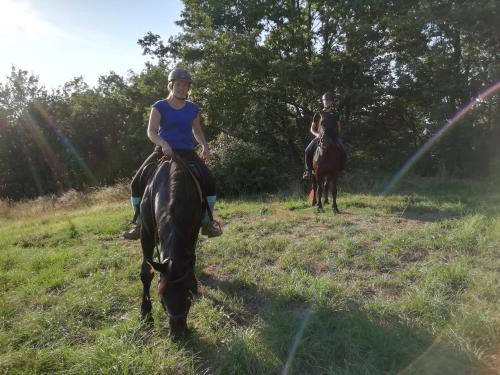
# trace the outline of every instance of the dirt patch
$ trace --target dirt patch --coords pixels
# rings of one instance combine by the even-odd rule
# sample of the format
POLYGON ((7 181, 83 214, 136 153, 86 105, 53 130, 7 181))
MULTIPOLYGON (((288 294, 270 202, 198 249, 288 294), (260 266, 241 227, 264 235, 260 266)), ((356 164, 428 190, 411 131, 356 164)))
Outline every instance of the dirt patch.
POLYGON ((329 268, 326 262, 324 261, 317 261, 319 262, 315 262, 311 267, 313 272, 317 274, 324 273, 329 271, 329 268))
POLYGON ((201 275, 199 276, 200 286, 200 292, 206 291, 206 288, 213 289, 218 288, 221 283, 228 279, 222 272, 222 266, 214 264, 206 267, 203 269, 201 275))
POLYGON ((426 249, 419 249, 421 250, 417 250, 414 252, 403 254, 400 258, 402 262, 411 263, 411 262, 415 262, 421 260, 426 257, 429 253, 430 252, 426 249))
POLYGON ((483 371, 480 373, 483 375, 498 375, 500 367, 500 345, 492 352, 495 354, 489 355, 486 359, 485 358, 483 371))

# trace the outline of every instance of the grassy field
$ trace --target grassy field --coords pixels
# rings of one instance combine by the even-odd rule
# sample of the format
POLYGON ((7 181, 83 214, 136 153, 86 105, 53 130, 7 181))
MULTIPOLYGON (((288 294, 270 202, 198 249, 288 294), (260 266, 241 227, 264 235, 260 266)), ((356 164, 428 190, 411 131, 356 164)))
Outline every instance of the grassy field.
POLYGON ((197 268, 201 294, 194 302, 188 321, 192 334, 186 342, 173 343, 168 337, 168 322, 153 290, 155 327, 141 325, 138 319, 142 286, 139 277, 141 254, 139 242, 122 241, 119 234, 131 216, 126 189, 120 186, 83 194, 71 192, 59 198, 47 198, 15 204, 0 201, 0 374, 359 374, 500 374, 500 190, 473 183, 414 179, 394 193, 383 196, 352 189, 341 193, 338 202, 342 215, 316 214, 307 201, 296 194, 269 195, 219 202, 217 212, 224 224, 224 236, 214 239, 199 238, 197 268))

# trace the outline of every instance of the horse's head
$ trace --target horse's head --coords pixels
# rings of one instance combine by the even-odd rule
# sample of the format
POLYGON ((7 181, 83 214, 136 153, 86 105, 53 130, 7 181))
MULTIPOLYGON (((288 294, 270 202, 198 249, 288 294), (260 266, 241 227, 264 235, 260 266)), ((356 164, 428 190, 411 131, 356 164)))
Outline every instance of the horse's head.
POLYGON ((195 178, 189 169, 189 165, 179 157, 174 156, 171 163, 164 163, 157 170, 144 194, 141 213, 143 223, 141 237, 141 242, 143 249, 143 264, 141 270, 141 279, 144 287, 141 313, 144 319, 151 320, 151 310, 152 306, 149 295, 149 288, 154 271, 159 272, 158 293, 163 307, 169 317, 170 329, 170 334, 174 340, 185 337, 188 333, 186 322, 193 296, 197 291, 197 283, 194 270, 195 260, 195 250, 201 221, 202 205, 195 178), (155 243, 160 245, 159 253, 160 263, 152 262, 155 243))
POLYGON ((159 272, 160 276, 158 284, 158 293, 160 297, 162 305, 169 318, 171 336, 175 339, 186 337, 188 333, 187 324, 187 317, 191 304, 191 300, 196 291, 196 280, 192 271, 189 269, 182 275, 178 276, 174 275, 173 268, 173 260, 169 258, 162 263, 150 262, 152 270, 159 272))

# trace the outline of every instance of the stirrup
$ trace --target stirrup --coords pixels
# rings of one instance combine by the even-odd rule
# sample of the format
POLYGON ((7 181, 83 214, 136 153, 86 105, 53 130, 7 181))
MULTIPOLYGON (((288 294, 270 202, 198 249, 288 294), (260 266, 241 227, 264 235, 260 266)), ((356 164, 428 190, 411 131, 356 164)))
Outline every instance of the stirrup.
POLYGON ((136 240, 140 238, 141 226, 140 224, 134 224, 134 227, 131 229, 127 231, 122 232, 122 237, 127 240, 136 240))
POLYGON ((222 229, 220 223, 214 220, 213 221, 209 221, 208 223, 202 225, 201 235, 205 235, 209 237, 209 238, 214 237, 216 237, 222 235, 222 229))

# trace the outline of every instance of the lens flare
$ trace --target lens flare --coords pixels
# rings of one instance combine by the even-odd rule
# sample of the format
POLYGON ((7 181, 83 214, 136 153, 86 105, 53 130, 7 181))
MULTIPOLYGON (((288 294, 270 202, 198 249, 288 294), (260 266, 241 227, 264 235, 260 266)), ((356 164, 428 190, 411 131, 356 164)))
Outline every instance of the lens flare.
MULTIPOLYGON (((41 155, 51 171, 59 191, 69 187, 69 183, 65 174, 63 166, 54 152, 51 147, 41 129, 36 122, 36 120, 29 114, 27 114, 21 124, 26 134, 28 134, 37 145, 41 155)), ((38 155, 30 155, 34 157, 38 155)))
MULTIPOLYGON (((37 101, 34 105, 44 119, 47 125, 55 134, 58 140, 68 151, 71 155, 77 162, 80 167, 92 185, 97 185, 98 183, 97 179, 92 172, 78 152, 71 142, 59 128, 51 116, 47 112, 45 108, 37 101)), ((43 145, 41 148, 45 148, 43 145)), ((51 147, 47 145, 47 147, 51 147)))
POLYGON ((37 189, 39 195, 43 195, 44 191, 39 173, 38 172, 34 165, 33 161, 30 155, 26 150, 26 146, 23 142, 21 145, 22 151, 25 155, 27 162, 28 160, 28 165, 37 189))
POLYGON ((292 341, 292 345, 285 364, 281 372, 282 375, 285 375, 289 373, 297 349, 303 334, 305 328, 308 322, 314 311, 314 304, 311 304, 310 308, 309 308, 301 322, 299 328, 292 341))
POLYGON ((497 82, 487 89, 485 90, 472 100, 450 120, 430 139, 412 156, 394 176, 386 186, 383 192, 385 194, 392 190, 399 181, 421 157, 449 131, 461 119, 476 106, 486 99, 495 94, 500 88, 500 82, 497 82))

